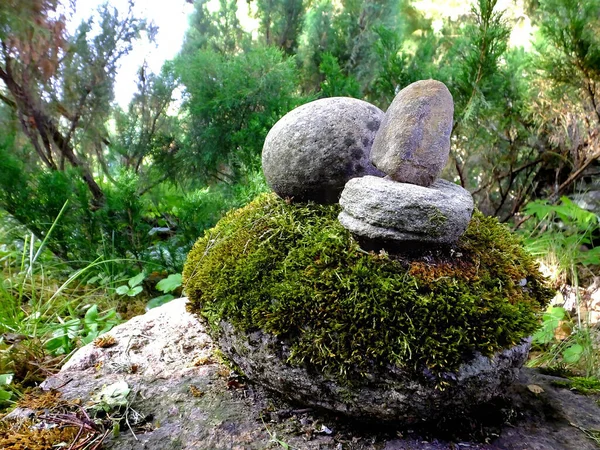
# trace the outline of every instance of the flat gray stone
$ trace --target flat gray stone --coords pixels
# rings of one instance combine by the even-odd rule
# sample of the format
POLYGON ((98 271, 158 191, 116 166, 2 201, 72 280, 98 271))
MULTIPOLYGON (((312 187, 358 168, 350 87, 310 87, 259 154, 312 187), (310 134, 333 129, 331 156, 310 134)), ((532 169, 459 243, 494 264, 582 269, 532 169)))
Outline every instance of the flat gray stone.
POLYGON ((435 80, 422 80, 411 84, 399 92, 388 109, 372 148, 371 159, 374 165, 396 181, 427 186, 433 183, 440 174, 447 162, 450 148, 450 135, 452 130, 454 106, 452 96, 444 84, 435 80))
POLYGON ((364 101, 351 98, 336 97, 317 100, 301 106, 288 113, 275 124, 266 137, 262 154, 262 167, 267 182, 274 192, 283 198, 289 197, 296 201, 315 201, 321 203, 336 203, 345 184, 350 179, 358 176, 371 175, 384 176, 370 163, 370 150, 384 115, 380 109, 364 101))
POLYGON ((364 241, 382 245, 389 244, 396 246, 409 245, 450 245, 456 242, 466 229, 471 218, 474 206, 471 194, 460 186, 445 180, 439 179, 429 187, 397 182, 387 179, 368 176, 350 180, 342 193, 340 200, 342 211, 339 216, 339 220, 344 227, 364 241))

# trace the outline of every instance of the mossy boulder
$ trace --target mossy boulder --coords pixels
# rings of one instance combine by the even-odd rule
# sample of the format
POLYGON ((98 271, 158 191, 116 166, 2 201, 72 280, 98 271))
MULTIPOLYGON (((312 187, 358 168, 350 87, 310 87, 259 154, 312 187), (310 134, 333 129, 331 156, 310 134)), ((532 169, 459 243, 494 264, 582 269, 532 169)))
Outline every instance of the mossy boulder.
POLYGON ((271 194, 262 195, 245 207, 231 212, 193 246, 184 269, 184 286, 190 300, 189 310, 208 320, 214 341, 251 379, 296 400, 350 414, 416 420, 450 409, 461 409, 499 394, 525 360, 528 348, 526 340, 538 326, 538 314, 552 296, 530 255, 525 252, 518 238, 496 220, 476 211, 465 233, 454 247, 403 256, 363 251, 337 220, 340 205, 292 204, 271 194))

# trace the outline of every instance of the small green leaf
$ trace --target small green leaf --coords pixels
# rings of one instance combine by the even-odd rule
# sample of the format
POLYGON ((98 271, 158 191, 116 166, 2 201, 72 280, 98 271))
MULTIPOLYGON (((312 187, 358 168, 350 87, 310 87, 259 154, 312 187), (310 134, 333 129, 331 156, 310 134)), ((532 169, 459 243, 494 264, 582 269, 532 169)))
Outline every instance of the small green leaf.
POLYGON ((137 275, 133 277, 128 280, 128 283, 131 288, 133 288, 136 286, 137 286, 145 279, 146 275, 144 272, 142 272, 137 275))
POLYGON ((182 274, 171 274, 166 278, 157 283, 156 288, 162 292, 168 293, 176 289, 182 285, 182 274))
POLYGON ((98 319, 98 309, 97 305, 93 304, 86 312, 85 317, 85 322, 90 323, 96 322, 98 319))
POLYGON ((7 374, 0 374, 0 385, 9 385, 12 381, 14 374, 10 373, 5 373, 7 374))
POLYGON ((142 292, 143 288, 142 286, 135 286, 127 292, 127 295, 131 297, 133 297, 137 295, 141 292, 142 292))
POLYGON ((0 388, 0 401, 6 401, 11 399, 12 395, 11 393, 0 388))
POLYGON ((172 295, 170 294, 166 294, 152 299, 146 304, 146 310, 149 310, 157 307, 167 303, 176 298, 172 295))
POLYGON ((97 336, 98 338, 99 332, 95 331, 92 331, 85 336, 81 337, 81 342, 85 345, 86 345, 94 341, 94 340, 97 336))
POLYGON ((61 333, 56 335, 50 339, 46 342, 45 347, 51 354, 56 355, 68 353, 70 350, 69 340, 67 336, 61 333))
POLYGON ((547 344, 551 342, 554 338, 554 329, 546 327, 547 326, 543 326, 532 336, 533 342, 541 344, 547 344))
POLYGON ((578 362, 582 355, 584 350, 583 346, 579 344, 574 344, 566 349, 563 353, 563 358, 565 362, 570 364, 578 362))
POLYGON ((125 285, 121 286, 120 286, 116 289, 116 293, 120 295, 126 295, 129 291, 129 287, 125 285))
POLYGON ((566 315, 566 310, 562 307, 550 307, 547 313, 548 314, 559 321, 564 319, 566 315))

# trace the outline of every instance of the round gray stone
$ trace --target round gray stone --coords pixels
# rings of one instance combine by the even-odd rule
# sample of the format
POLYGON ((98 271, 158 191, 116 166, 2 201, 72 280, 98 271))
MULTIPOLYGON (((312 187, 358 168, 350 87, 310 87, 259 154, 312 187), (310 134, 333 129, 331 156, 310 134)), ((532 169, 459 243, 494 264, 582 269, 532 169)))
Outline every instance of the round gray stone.
POLYGON ((436 419, 451 414, 459 414, 479 404, 484 403, 504 393, 507 387, 516 379, 519 369, 526 361, 530 347, 530 340, 525 340, 511 348, 497 353, 490 358, 477 353, 456 372, 443 375, 448 385, 442 390, 435 388, 435 382, 427 381, 427 375, 418 380, 394 366, 368 374, 360 384, 342 385, 318 372, 301 367, 291 366, 287 362, 290 352, 286 342, 275 336, 259 331, 248 333, 237 330, 228 322, 221 322, 221 331, 218 342, 219 348, 240 367, 249 379, 292 400, 311 407, 322 408, 349 416, 364 419, 397 420, 407 424, 436 419))
POLYGON ((435 80, 423 80, 411 84, 399 92, 389 107, 380 129, 375 139, 371 154, 373 164, 396 181, 428 186, 439 176, 447 162, 450 148, 450 135, 452 130, 454 106, 452 96, 444 84, 435 80))
POLYGON ((366 102, 351 98, 335 97, 318 100, 301 106, 288 113, 275 124, 266 137, 262 154, 262 167, 267 182, 274 192, 283 198, 289 197, 296 201, 306 201, 311 200, 321 203, 336 203, 344 186, 349 179, 365 175, 384 176, 370 163, 370 150, 384 115, 380 109, 366 102))
POLYGON ((388 243, 395 248, 404 245, 424 244, 429 245, 433 244, 450 245, 456 242, 466 229, 470 221, 474 206, 471 194, 460 186, 439 178, 431 186, 426 187, 405 183, 401 183, 385 178, 367 176, 350 180, 346 185, 339 200, 342 210, 339 216, 340 223, 363 242, 372 243, 385 249, 388 243))

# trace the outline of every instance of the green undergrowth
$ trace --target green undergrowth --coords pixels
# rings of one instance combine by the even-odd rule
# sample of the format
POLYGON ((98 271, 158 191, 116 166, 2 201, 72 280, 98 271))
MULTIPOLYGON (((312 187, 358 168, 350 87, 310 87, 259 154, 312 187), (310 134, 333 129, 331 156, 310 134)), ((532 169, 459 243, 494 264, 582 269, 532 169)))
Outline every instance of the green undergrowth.
POLYGON ((183 275, 185 289, 190 299, 189 309, 207 319, 213 333, 218 334, 221 319, 230 322, 238 329, 248 332, 260 329, 284 339, 291 350, 289 363, 319 370, 340 381, 359 379, 367 372, 393 364, 418 376, 442 376, 445 372, 454 371, 477 351, 487 355, 514 345, 533 333, 539 325, 539 314, 552 296, 532 257, 523 250, 520 240, 494 219, 475 212, 468 229, 455 248, 444 251, 427 251, 417 257, 394 257, 384 253, 365 253, 337 220, 339 205, 297 204, 284 201, 271 194, 264 194, 243 208, 231 212, 197 242, 188 256, 183 275))
POLYGON ((566 380, 556 380, 552 382, 553 385, 559 387, 567 388, 585 395, 594 394, 600 394, 600 380, 594 377, 578 377, 574 376, 566 380))

